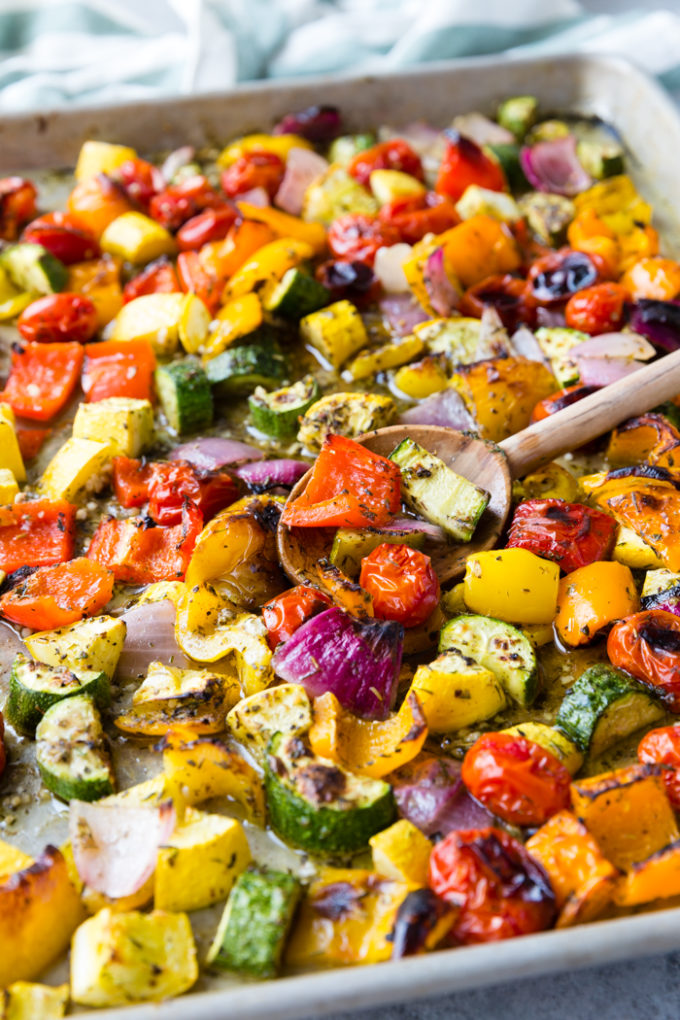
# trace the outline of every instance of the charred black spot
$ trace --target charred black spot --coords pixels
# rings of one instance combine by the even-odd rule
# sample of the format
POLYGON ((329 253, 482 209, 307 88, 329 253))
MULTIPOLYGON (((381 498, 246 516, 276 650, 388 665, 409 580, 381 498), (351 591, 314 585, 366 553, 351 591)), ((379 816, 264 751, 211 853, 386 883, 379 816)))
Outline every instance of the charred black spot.
POLYGON ((426 947, 427 938, 434 929, 439 920, 452 909, 446 904, 428 887, 411 891, 400 905, 390 939, 393 945, 391 958, 395 959, 416 954, 423 951, 426 947))
POLYGON ((655 652, 676 654, 680 652, 680 633, 674 630, 662 628, 651 623, 645 623, 640 628, 639 635, 650 647, 655 652))
POLYGON ((6 576, 0 585, 0 595, 13 590, 19 586, 39 568, 32 566, 22 566, 6 576))
POLYGON ((340 798, 345 791, 346 783, 346 778, 343 772, 335 767, 313 762, 299 769, 296 774, 296 784, 302 796, 306 799, 316 804, 330 803, 340 798))
POLYGON ((333 921, 339 920, 356 912, 367 892, 348 882, 337 882, 324 887, 313 899, 313 910, 323 917, 333 921))

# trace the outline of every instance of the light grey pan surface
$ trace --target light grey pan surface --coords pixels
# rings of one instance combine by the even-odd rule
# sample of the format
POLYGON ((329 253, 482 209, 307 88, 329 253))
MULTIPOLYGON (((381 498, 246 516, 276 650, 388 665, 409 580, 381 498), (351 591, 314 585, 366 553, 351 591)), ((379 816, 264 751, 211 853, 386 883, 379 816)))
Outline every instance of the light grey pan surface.
MULTIPOLYGON (((680 175, 676 164, 680 146, 680 120, 670 100, 656 84, 622 59, 579 56, 530 61, 475 60, 384 75, 255 84, 225 94, 75 111, 6 117, 0 124, 0 173, 72 166, 85 137, 130 143, 146 154, 186 144, 217 144, 246 131, 261 130, 287 112, 323 101, 341 106, 351 129, 380 124, 399 126, 421 118, 444 127, 455 114, 477 109, 489 113, 505 95, 529 92, 539 96, 543 110, 598 115, 618 128, 632 156, 633 175, 640 179, 645 193, 652 201, 668 247, 673 235, 680 237, 680 175)), ((553 971, 572 969, 680 948, 680 907, 495 944, 446 951, 398 962, 288 978, 261 984, 236 984, 230 979, 161 1006, 138 1006, 86 1014, 113 1020, 217 1020, 222 1017, 236 1018, 317 1016, 492 984, 553 971)), ((38 807, 21 815, 20 823, 25 841, 39 843, 44 830, 38 807)), ((127 776, 127 784, 146 778, 142 767, 137 775, 127 776)))

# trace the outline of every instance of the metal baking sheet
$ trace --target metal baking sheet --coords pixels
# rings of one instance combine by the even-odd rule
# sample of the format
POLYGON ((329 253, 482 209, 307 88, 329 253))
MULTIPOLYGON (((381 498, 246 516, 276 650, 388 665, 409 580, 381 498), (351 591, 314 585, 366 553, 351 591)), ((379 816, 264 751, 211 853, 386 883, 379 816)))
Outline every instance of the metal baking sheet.
MULTIPOLYGON (((621 58, 592 56, 568 56, 528 61, 475 59, 386 74, 308 79, 251 85, 220 94, 73 111, 60 111, 5 117, 0 123, 0 173, 73 166, 83 139, 96 138, 132 144, 145 154, 188 144, 204 147, 273 122, 286 112, 322 101, 341 106, 350 130, 385 123, 398 127, 420 118, 444 127, 454 115, 476 109, 489 113, 507 94, 536 93, 544 110, 598 116, 616 126, 631 153, 633 176, 640 180, 644 193, 655 205, 655 216, 670 249, 680 237, 680 176, 677 172, 677 154, 680 150, 680 116, 667 95, 650 78, 621 58)), ((396 962, 278 979, 267 983, 237 983, 225 978, 224 987, 190 994, 162 1005, 163 1020, 215 1020, 223 1016, 233 1018, 322 1016, 329 1013, 436 995, 549 972, 588 966, 680 948, 680 906, 477 947, 458 948, 396 962)), ((158 1020, 158 1004, 78 1014, 110 1020, 158 1020)), ((34 843, 38 836, 29 811, 23 837, 34 843)), ((129 783, 145 778, 142 755, 138 774, 126 777, 129 783)))

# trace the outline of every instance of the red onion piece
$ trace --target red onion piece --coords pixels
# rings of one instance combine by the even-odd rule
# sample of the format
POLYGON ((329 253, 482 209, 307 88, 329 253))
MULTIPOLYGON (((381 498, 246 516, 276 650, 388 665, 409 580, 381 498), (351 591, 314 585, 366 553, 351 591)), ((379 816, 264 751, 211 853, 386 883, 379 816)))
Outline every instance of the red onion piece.
POLYGON ((412 296, 405 294, 390 295, 380 300, 379 307, 385 321, 393 335, 401 337, 412 333, 414 326, 430 318, 418 302, 412 296))
POLYGON ((645 338, 634 333, 612 332, 594 336, 570 349, 570 354, 576 357, 599 358, 609 359, 614 358, 621 358, 647 361, 655 355, 655 349, 645 338))
POLYGON ((455 117, 453 121, 453 128, 466 137, 472 140, 479 146, 490 145, 515 144, 515 137, 510 131, 478 112, 474 111, 455 117))
POLYGON ((381 247, 377 250, 374 263, 374 273, 387 294, 407 294, 411 292, 403 270, 403 265, 409 258, 412 252, 411 244, 398 243, 387 247, 381 247))
POLYGON ((74 860, 79 876, 89 888, 113 898, 128 896, 138 891, 151 876, 155 870, 159 846, 168 840, 175 826, 175 810, 171 801, 164 802, 157 807, 142 807, 112 802, 89 803, 72 799, 70 803, 69 832, 74 860))
POLYGON ((340 112, 336 107, 328 105, 315 106, 296 113, 286 115, 273 129, 273 134, 295 134, 313 142, 321 142, 330 141, 339 135, 342 130, 342 121, 340 112))
POLYGON ((434 425, 462 431, 474 427, 474 421, 467 410, 461 397, 455 390, 447 388, 424 399, 417 405, 401 413, 398 420, 400 424, 419 425, 434 425))
POLYGON ((537 341, 533 332, 525 326, 520 326, 511 337, 511 344, 515 354, 528 360, 539 362, 550 368, 550 364, 537 341))
POLYGON ((271 205, 268 192, 263 187, 257 187, 238 195, 237 201, 251 204, 260 208, 265 208, 271 205))
POLYGON ((387 718, 395 700, 402 655, 403 629, 400 624, 376 619, 357 620, 335 606, 309 619, 296 630, 292 637, 276 650, 272 663, 276 674, 288 682, 302 684, 312 698, 332 691, 344 707, 365 718, 382 719, 387 718))
POLYGON ((654 299, 640 299, 632 309, 630 319, 631 328, 648 339, 651 343, 665 351, 672 351, 680 348, 680 301, 666 301, 654 299))
POLYGON ((563 328, 567 325, 563 307, 552 307, 538 306, 535 311, 537 327, 556 328, 563 328))
POLYGON ((442 529, 437 525, 416 518, 402 516, 404 517, 396 517, 388 524, 378 529, 382 532, 397 534, 424 533, 431 541, 445 541, 446 537, 442 529))
POLYGON ((166 183, 171 181, 179 170, 184 166, 191 163, 194 159, 195 153, 195 149, 191 146, 183 146, 171 152, 165 160, 160 169, 161 174, 166 183))
POLYGON ((459 290, 449 277, 445 267, 443 247, 438 247, 427 258, 424 277, 425 285, 432 307, 438 315, 446 317, 459 306, 461 295, 459 290))
POLYGON ((182 668, 190 668, 190 662, 177 645, 174 630, 176 611, 174 604, 168 598, 161 601, 143 603, 128 610, 120 617, 126 625, 126 636, 116 675, 123 679, 144 676, 151 662, 157 660, 182 668))
POLYGON ((634 373, 645 366, 641 363, 628 358, 612 358, 575 356, 575 360, 578 366, 581 385, 601 387, 609 385, 634 373))
POLYGON ((305 193, 310 184, 328 169, 328 161, 316 153, 312 151, 298 147, 292 147, 288 155, 284 176, 281 184, 274 198, 274 203, 285 211, 297 217, 302 211, 305 193))
POLYGON ((393 130, 381 131, 380 137, 383 141, 392 138, 399 138, 405 141, 421 156, 434 146, 440 144, 443 140, 442 132, 424 121, 417 121, 409 124, 399 131, 393 130))
POLYGON ((424 756, 397 771, 391 779, 391 783, 400 816, 408 819, 428 836, 438 833, 444 836, 456 829, 476 828, 492 824, 492 815, 472 798, 463 785, 460 775, 461 764, 453 759, 424 756))
POLYGON ((204 437, 178 446, 169 455, 171 460, 182 460, 187 461, 202 470, 210 471, 219 469, 226 466, 257 460, 264 459, 264 452, 256 447, 234 440, 221 437, 204 437))
POLYGON ((539 191, 571 196, 575 195, 587 189, 592 183, 591 177, 584 169, 578 160, 576 153, 576 140, 572 134, 564 137, 538 143, 530 147, 523 147, 520 152, 520 162, 525 175, 532 186, 539 191))
POLYGON ((310 468, 310 464, 302 461, 290 459, 279 459, 275 460, 263 460, 246 464, 236 469, 234 474, 247 484, 253 492, 264 492, 276 487, 292 488, 296 483, 310 468))

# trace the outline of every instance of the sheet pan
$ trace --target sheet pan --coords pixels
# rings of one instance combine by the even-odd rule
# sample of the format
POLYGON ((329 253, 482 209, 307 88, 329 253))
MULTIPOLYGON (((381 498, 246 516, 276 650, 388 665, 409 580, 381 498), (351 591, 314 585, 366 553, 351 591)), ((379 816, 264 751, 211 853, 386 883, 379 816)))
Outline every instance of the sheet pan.
MULTIPOLYGON (((680 145, 680 117, 667 95, 649 78, 623 59, 593 55, 522 61, 476 59, 385 74, 258 83, 226 93, 148 103, 5 117, 0 123, 0 173, 72 166, 84 138, 98 138, 132 144, 145 154, 189 143, 202 147, 269 124, 286 112, 322 101, 341 106, 350 129, 385 123, 397 126, 422 118, 444 127, 455 114, 477 109, 489 113, 500 99, 510 94, 533 93, 540 98, 542 109, 598 115, 616 126, 632 154, 633 175, 639 178, 646 195, 654 202, 667 249, 680 249, 680 175, 676 166, 680 145)), ((187 995, 166 1004, 82 1013, 110 1020, 215 1020, 221 1017, 238 1018, 323 1016, 337 1011, 411 1000, 548 972, 588 966, 680 948, 680 906, 557 932, 549 932, 498 944, 445 951, 397 962, 280 979, 266 983, 225 983, 225 987, 187 995)), ((128 783, 145 777, 141 775, 128 777, 128 783)))

